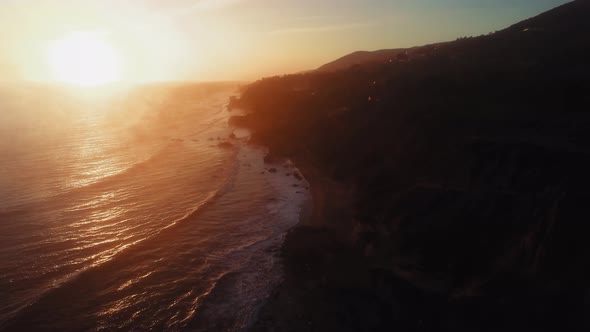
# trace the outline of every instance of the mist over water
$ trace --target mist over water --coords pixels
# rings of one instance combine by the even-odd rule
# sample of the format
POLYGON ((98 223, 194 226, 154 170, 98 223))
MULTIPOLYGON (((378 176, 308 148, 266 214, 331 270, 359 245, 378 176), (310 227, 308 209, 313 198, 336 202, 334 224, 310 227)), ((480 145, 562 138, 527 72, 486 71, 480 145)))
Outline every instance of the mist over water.
POLYGON ((0 96, 0 329, 31 328, 38 330, 180 329, 188 324, 195 329, 218 327, 237 331, 247 325, 269 290, 279 277, 274 254, 287 228, 296 223, 305 195, 294 191, 281 175, 261 174, 263 150, 236 139, 231 149, 218 146, 232 131, 227 125, 228 112, 223 107, 235 85, 164 85, 122 90, 109 95, 75 93, 56 87, 1 87, 0 96))

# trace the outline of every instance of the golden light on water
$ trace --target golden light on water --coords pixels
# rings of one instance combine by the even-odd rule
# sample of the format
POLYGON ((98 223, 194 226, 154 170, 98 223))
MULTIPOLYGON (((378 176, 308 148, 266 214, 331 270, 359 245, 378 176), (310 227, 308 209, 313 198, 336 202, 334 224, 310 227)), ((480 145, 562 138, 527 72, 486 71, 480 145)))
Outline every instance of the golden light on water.
POLYGON ((75 32, 67 35, 50 43, 47 50, 47 59, 53 79, 60 82, 79 85, 97 85, 121 81, 121 58, 116 49, 101 37, 91 33, 79 32, 75 32))

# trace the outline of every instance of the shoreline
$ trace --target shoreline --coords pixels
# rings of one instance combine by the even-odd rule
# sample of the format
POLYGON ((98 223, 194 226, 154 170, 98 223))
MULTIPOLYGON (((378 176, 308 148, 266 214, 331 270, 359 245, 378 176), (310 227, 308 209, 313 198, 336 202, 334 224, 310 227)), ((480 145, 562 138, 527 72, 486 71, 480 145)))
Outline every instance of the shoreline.
MULTIPOLYGON (((251 331, 295 331, 332 330, 349 331, 348 327, 341 324, 341 315, 350 315, 362 317, 356 326, 360 328, 366 324, 365 319, 371 312, 387 310, 383 305, 383 301, 374 296, 369 286, 371 277, 367 264, 351 245, 350 239, 337 231, 343 228, 338 229, 329 223, 327 219, 319 219, 325 216, 327 202, 317 196, 328 196, 327 193, 335 188, 325 188, 335 185, 321 176, 314 168, 299 159, 278 158, 265 164, 272 167, 283 168, 284 163, 289 164, 302 175, 309 188, 308 198, 302 207, 299 222, 288 231, 278 253, 281 264, 282 279, 259 309, 253 324, 247 329, 251 331), (339 310, 330 313, 325 310, 339 304, 352 305, 352 309, 339 310), (337 295, 344 288, 348 294, 343 297, 337 295), (351 266, 357 266, 357 273, 350 274, 351 266), (359 297, 365 299, 359 303, 359 297)), ((390 325, 385 322, 377 322, 374 327, 380 329, 390 325)))
MULTIPOLYGON (((248 143, 247 137, 239 137, 228 140, 237 151, 239 170, 236 177, 235 186, 242 186, 243 190, 236 187, 232 189, 234 197, 228 202, 243 202, 245 207, 251 203, 253 196, 242 196, 248 188, 256 187, 261 194, 258 201, 260 204, 247 207, 257 217, 241 225, 249 229, 258 229, 255 233, 261 236, 254 242, 232 254, 238 261, 237 268, 231 270, 220 278, 199 304, 195 314, 181 330, 186 331, 198 331, 221 330, 239 331, 248 330, 255 322, 259 309, 281 281, 283 272, 282 264, 277 258, 277 254, 281 249, 285 235, 294 225, 299 223, 299 212, 307 199, 293 185, 297 183, 302 192, 305 186, 301 180, 286 175, 294 170, 281 167, 275 172, 268 172, 269 168, 276 167, 264 163, 263 158, 266 148, 248 143)), ((232 218, 240 219, 248 215, 238 214, 232 218)))

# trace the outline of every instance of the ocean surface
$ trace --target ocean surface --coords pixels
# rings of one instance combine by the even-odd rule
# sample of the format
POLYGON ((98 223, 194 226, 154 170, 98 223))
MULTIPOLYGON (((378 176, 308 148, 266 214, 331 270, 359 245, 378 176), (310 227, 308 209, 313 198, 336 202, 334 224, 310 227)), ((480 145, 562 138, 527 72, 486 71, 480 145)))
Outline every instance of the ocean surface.
POLYGON ((300 213, 308 198, 304 186, 281 169, 278 173, 265 172, 263 161, 264 148, 247 144, 248 133, 228 127, 227 120, 230 114, 224 106, 230 95, 238 93, 236 84, 169 84, 107 90, 79 89, 41 85, 0 86, 0 331, 72 331, 215 330, 238 331, 247 328, 261 305, 281 276, 277 252, 287 230, 298 222, 300 213), (233 131, 237 138, 228 138, 233 131))

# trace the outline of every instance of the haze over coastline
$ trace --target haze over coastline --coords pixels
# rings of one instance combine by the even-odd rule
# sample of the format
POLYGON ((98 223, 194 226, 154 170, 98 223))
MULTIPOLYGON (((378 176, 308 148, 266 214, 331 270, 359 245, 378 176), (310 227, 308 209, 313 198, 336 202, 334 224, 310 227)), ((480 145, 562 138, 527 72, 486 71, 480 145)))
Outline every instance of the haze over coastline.
POLYGON ((0 2, 0 193, 0 332, 25 331, 226 331, 295 332, 306 331, 519 332, 590 331, 590 210, 586 208, 590 195, 590 0, 324 0, 8 0, 0 2))
POLYGON ((353 51, 405 47, 456 39, 461 36, 486 34, 564 3, 566 0, 506 1, 423 0, 417 1, 388 0, 268 1, 254 0, 250 1, 230 0, 119 1, 11 0, 0 2, 0 64, 1 80, 25 80, 44 81, 51 80, 43 55, 48 42, 75 31, 87 31, 103 38, 123 54, 123 79, 130 82, 252 80, 265 76, 309 70, 353 51))

